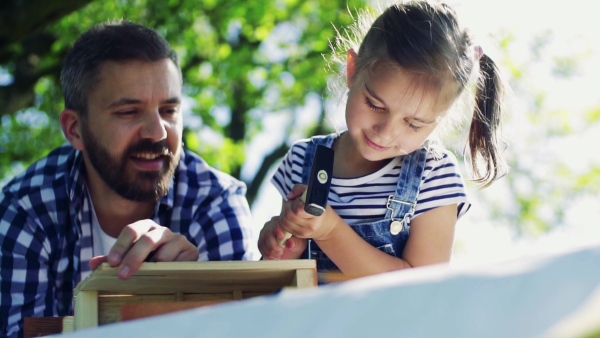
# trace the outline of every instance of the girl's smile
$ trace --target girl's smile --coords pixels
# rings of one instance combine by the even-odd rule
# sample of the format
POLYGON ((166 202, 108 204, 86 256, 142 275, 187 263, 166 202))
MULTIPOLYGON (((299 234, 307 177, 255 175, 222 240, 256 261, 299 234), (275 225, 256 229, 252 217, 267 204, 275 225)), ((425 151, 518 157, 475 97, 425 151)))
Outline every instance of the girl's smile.
POLYGON ((385 147, 378 144, 374 142, 365 134, 363 134, 364 136, 365 141, 368 146, 377 151, 382 152, 387 150, 391 148, 392 147, 385 147))

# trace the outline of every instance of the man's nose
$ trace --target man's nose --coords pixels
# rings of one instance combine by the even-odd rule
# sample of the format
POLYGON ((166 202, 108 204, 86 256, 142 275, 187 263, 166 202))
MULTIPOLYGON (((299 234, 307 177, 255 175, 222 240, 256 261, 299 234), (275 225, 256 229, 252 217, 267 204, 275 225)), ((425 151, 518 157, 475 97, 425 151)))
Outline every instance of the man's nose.
POLYGON ((157 110, 155 111, 148 111, 145 115, 143 119, 142 126, 140 132, 140 137, 143 139, 149 139, 156 142, 166 139, 167 135, 166 127, 165 126, 165 122, 162 118, 159 111, 157 110))

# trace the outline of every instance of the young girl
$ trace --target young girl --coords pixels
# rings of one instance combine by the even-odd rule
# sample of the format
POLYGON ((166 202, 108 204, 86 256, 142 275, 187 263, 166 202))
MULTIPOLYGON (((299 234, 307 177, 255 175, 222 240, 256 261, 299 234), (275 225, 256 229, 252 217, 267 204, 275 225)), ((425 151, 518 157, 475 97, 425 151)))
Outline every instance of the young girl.
MULTIPOLYGON (((469 151, 475 180, 486 187, 506 172, 496 138, 500 124, 502 84, 495 64, 472 40, 471 36, 458 22, 454 10, 447 5, 425 1, 413 1, 390 6, 374 21, 357 50, 349 48, 345 60, 348 95, 345 114, 347 129, 341 133, 315 137, 295 143, 271 180, 284 198, 281 214, 265 224, 259 239, 259 247, 265 259, 291 259, 305 257, 316 259, 319 271, 339 269, 343 273, 354 277, 450 261, 456 221, 470 208, 455 157, 436 142, 433 134, 448 117, 458 97, 475 82, 475 100, 468 140, 469 151), (300 197, 305 189, 317 143, 335 150, 333 176, 326 212, 317 217, 305 212, 300 197), (294 235, 280 247, 286 232, 294 235)), ((359 26, 355 26, 338 38, 338 47, 345 48, 350 36, 359 34, 359 26)))

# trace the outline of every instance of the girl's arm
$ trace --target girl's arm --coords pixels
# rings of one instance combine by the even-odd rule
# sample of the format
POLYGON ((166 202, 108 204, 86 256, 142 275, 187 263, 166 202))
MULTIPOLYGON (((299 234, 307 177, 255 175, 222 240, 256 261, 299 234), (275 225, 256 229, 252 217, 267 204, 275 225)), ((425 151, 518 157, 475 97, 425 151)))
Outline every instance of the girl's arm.
POLYGON ((404 259, 413 267, 428 265, 439 263, 448 263, 451 258, 454 241, 455 228, 457 220, 457 204, 451 204, 430 210, 418 216, 411 221, 410 234, 402 255, 404 259))
POLYGON ((452 204, 436 208, 419 215, 411 221, 410 234, 401 259, 385 253, 372 246, 364 240, 342 219, 328 205, 326 212, 319 217, 313 217, 302 210, 302 203, 298 201, 289 201, 284 203, 283 217, 279 220, 284 230, 292 233, 296 237, 312 238, 334 263, 348 276, 357 277, 408 268, 445 262, 449 262, 452 251, 455 225, 457 220, 457 204, 452 204))

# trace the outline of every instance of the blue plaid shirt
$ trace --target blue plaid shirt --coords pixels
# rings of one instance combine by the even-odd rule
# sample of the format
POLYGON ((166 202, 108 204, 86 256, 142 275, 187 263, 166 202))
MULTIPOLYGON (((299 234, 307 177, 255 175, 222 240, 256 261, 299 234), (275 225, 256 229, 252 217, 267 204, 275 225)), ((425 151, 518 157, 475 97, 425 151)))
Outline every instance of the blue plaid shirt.
MULTIPOLYGON (((91 205, 84 177, 85 169, 81 153, 67 144, 55 150, 4 186, 0 194, 0 336, 23 336, 23 318, 37 316, 63 316, 72 314, 73 288, 91 272, 88 265, 93 253, 91 205)), ((157 203, 153 218, 155 222, 183 235, 200 250, 199 260, 257 260, 260 256, 256 246, 257 239, 253 230, 250 211, 245 195, 246 187, 243 183, 210 167, 198 156, 185 150, 175 173, 168 194, 157 203)))

